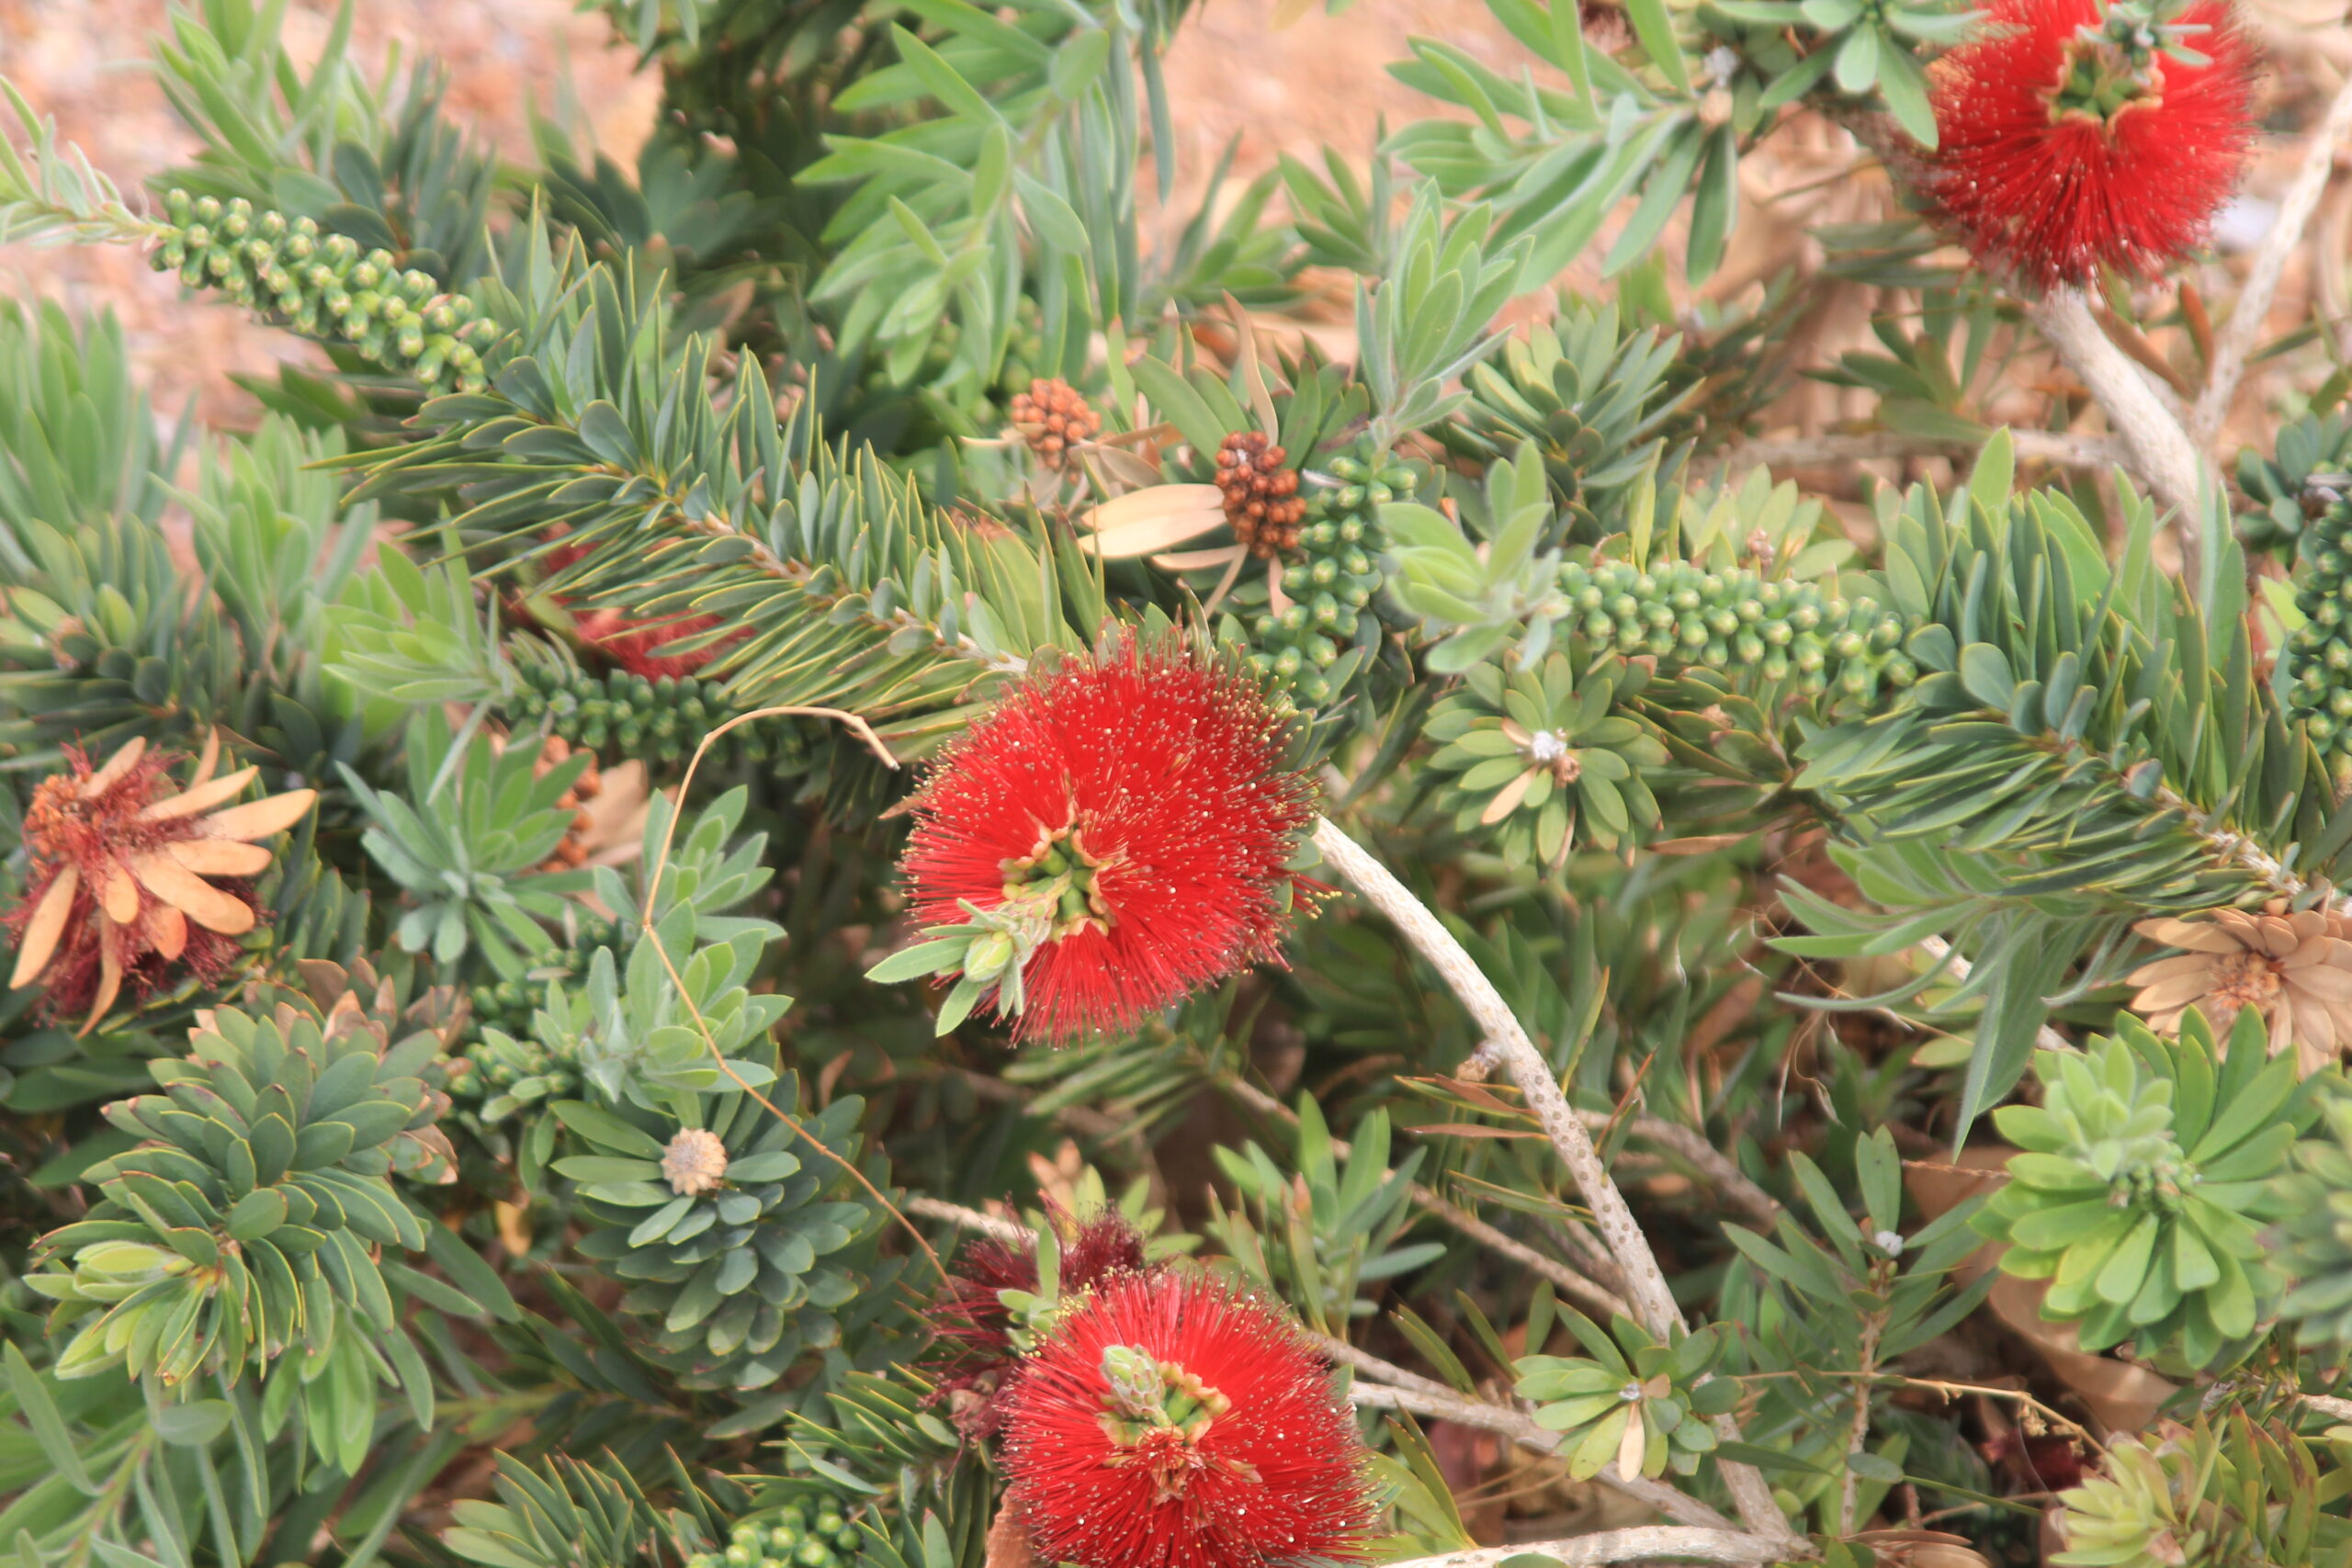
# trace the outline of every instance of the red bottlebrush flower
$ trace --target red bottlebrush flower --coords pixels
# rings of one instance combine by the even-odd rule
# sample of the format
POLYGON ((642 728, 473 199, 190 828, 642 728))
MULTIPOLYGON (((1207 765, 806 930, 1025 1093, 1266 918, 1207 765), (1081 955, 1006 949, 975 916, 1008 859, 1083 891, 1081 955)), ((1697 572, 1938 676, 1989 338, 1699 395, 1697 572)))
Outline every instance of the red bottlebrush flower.
POLYGON ((1297 1558, 1359 1559, 1374 1514, 1362 1445, 1347 1406, 1335 1395, 1326 1364, 1285 1313, 1203 1272, 1170 1271, 1118 1279, 1070 1311, 1006 1392, 1001 1459, 1011 1483, 1008 1495, 1041 1558, 1091 1568, 1252 1568, 1297 1558))
POLYGON ((3 920, 18 946, 11 989, 42 982, 47 1016, 85 1013, 85 1032, 103 1016, 127 985, 136 996, 156 989, 175 969, 207 982, 217 978, 240 951, 235 938, 258 923, 247 880, 270 865, 271 853, 254 842, 292 826, 311 807, 317 793, 307 788, 229 807, 258 773, 252 766, 216 779, 217 733, 184 790, 165 777, 170 756, 148 752, 144 739, 132 739, 97 768, 77 747, 65 749, 66 770, 36 786, 22 825, 31 866, 23 899, 3 920))
MULTIPOLYGON (((571 614, 575 634, 622 671, 651 680, 666 676, 683 679, 698 672, 743 633, 709 645, 673 653, 654 651, 692 637, 721 624, 716 615, 685 615, 662 617, 633 617, 611 607, 576 609, 568 595, 555 594, 552 601, 571 614)), ((541 557, 542 570, 550 574, 559 572, 587 556, 586 546, 560 544, 541 557)), ((560 533, 541 536, 560 537, 560 533)))
POLYGON ((1295 879, 1285 868, 1314 810, 1312 784, 1282 764, 1283 729, 1249 677, 1170 638, 1141 643, 1130 634, 1104 656, 1074 659, 1027 683, 946 752, 915 803, 919 819, 903 863, 920 918, 958 923, 979 910, 1002 939, 987 972, 979 972, 979 941, 961 962, 967 978, 993 983, 999 1014, 1017 1014, 1016 1037, 1065 1038, 1092 1031, 1130 1027, 1195 989, 1278 953, 1277 942, 1295 879))
MULTIPOLYGON (((984 1239, 967 1247, 927 1314, 936 1342, 926 1369, 935 1380, 936 1398, 947 1401, 957 1427, 975 1439, 992 1439, 1001 1427, 1001 1392, 1019 1364, 1010 1314, 999 1295, 1002 1291, 1036 1292, 1040 1281, 1033 1249, 984 1239)), ((1059 1289, 1072 1297, 1091 1291, 1117 1276, 1146 1271, 1144 1240, 1116 1210, 1107 1210, 1082 1223, 1048 1201, 1047 1213, 1060 1244, 1059 1289)))
POLYGON ((683 641, 719 625, 719 617, 707 614, 648 619, 626 616, 616 610, 607 608, 574 613, 574 626, 580 636, 621 670, 653 680, 667 676, 682 678, 695 674, 715 659, 733 638, 673 653, 659 653, 654 650, 683 641))
POLYGON ((2150 46, 2151 29, 2128 15, 2125 0, 1990 0, 1986 34, 1942 57, 1931 70, 1939 146, 1927 159, 1927 190, 1979 261, 2037 290, 2089 281, 2103 265, 2134 276, 2150 277, 2201 243, 2211 220, 2234 189, 2254 128, 2250 110, 2254 54, 2224 0, 2202 0, 2176 18, 2183 43, 2209 61, 2192 65, 2150 46))

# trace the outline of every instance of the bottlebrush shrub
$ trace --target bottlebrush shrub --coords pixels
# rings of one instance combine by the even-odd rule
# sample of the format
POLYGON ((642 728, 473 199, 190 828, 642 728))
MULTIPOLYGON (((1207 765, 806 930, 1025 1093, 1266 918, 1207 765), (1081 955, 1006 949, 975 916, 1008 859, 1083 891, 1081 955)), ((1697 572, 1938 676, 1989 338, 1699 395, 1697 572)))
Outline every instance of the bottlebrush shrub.
MULTIPOLYGON (((2252 51, 2226 0, 1453 0, 1370 95, 1340 79, 1374 36, 1343 3, 1247 7, 1234 106, 1276 77, 1306 111, 1204 165, 1187 0, 582 0, 603 98, 644 102, 634 155, 551 116, 519 141, 467 122, 485 79, 519 103, 544 49, 388 75, 369 6, 166 6, 143 84, 178 118, 129 191, 38 117, 73 81, 0 83, 0 238, 129 248, 160 267, 130 330, 77 305, 0 315, 0 1553, 69 1568, 317 1562, 580 1568, 835 1553, 864 1568, 1295 1568, 1501 1551, 1962 1568, 2028 1557, 2060 1464, 2111 1479, 2101 1358, 2139 1358, 2182 1390, 2168 1416, 2318 1430, 2347 1322, 2336 1125, 2298 1154, 2352 1031, 2352 641, 2343 632, 2351 481, 2331 197, 2328 51, 2252 51), (1039 1219, 1034 1252, 954 1240, 1118 1190, 1149 1237, 1039 1219), (233 389, 172 329, 227 305, 250 318, 233 389), (1978 1218, 2086 1350, 2046 1358, 1978 1218), (2276 222, 2222 226, 2259 113, 2276 222), (2189 1007, 2242 1009, 2270 1038, 2156 1042, 2189 1007), (2020 1140, 2014 1173, 1947 1168, 2000 1111, 2020 1140), (778 1544, 780 1510, 827 1499, 859 1530, 778 1544), (1643 1514, 1567 1510, 1579 1473, 1643 1514), (1563 1300, 1612 1328, 1555 1336, 1563 1300), (2026 1386, 1948 1399, 1996 1366, 2026 1386)), ((2077 1498, 2077 1550, 2329 1560, 2352 1513, 2352 1446, 2222 1438, 2165 1483, 2170 1512, 2077 1498)), ((79 6, 11 7, 20 69, 67 59, 79 6)))
POLYGON ((2145 1354, 2171 1353, 2196 1366, 2213 1365, 2231 1343, 2248 1340, 2286 1284, 2261 1231, 2286 1213, 2277 1180, 2302 1128, 2319 1113, 2311 1086, 2336 1077, 2334 1070, 2299 1084, 2292 1055, 2269 1057, 2261 1021, 2243 1011, 2223 1049, 2196 1011, 2185 1016, 2177 1041, 2165 1041, 2129 1018, 2081 1056, 2042 1052, 2034 1064, 2044 1104, 2002 1107, 1994 1122, 2020 1151, 2007 1161, 2008 1179, 1977 1221, 1985 1235, 2010 1244, 2001 1265, 2012 1276, 2050 1281, 2041 1310, 2048 1319, 2074 1323, 2086 1349, 2132 1341, 2145 1354))

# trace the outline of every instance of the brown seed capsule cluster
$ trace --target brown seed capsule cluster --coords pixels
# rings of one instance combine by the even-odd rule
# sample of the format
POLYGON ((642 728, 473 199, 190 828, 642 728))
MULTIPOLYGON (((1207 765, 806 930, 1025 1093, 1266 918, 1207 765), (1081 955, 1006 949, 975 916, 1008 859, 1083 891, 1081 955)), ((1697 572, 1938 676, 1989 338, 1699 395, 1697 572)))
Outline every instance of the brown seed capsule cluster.
POLYGON ((1226 516, 1239 540, 1254 557, 1275 559, 1295 548, 1306 513, 1306 502, 1297 496, 1298 473, 1285 465, 1285 450, 1257 431, 1228 434, 1217 452, 1216 482, 1223 496, 1226 516))
POLYGON ((1053 469, 1062 468, 1069 448, 1091 439, 1102 429, 1101 417, 1074 388, 1059 378, 1040 378, 1011 399, 1011 420, 1041 463, 1053 469))

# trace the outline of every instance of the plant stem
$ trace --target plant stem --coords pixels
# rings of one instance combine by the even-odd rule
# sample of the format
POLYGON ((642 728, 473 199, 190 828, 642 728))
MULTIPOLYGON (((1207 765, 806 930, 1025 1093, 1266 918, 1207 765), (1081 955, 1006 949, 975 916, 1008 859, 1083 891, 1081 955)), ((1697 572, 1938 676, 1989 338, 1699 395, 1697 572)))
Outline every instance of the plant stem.
MULTIPOLYGON (((1859 1350, 1859 1371, 1854 1392, 1854 1407, 1847 1449, 1849 1459, 1864 1451, 1870 1431, 1871 1401, 1885 1315, 1883 1312, 1873 1312, 1864 1317, 1859 1350)), ((1860 1478, 1849 1461, 1844 1468, 1838 1515, 1838 1535, 1850 1535, 1855 1528, 1860 1478)), ((1873 1289, 1884 1290, 1894 1274, 1891 1266, 1874 1266, 1873 1289)))
MULTIPOLYGON (((1328 818, 1317 818, 1313 840, 1327 863, 1388 919, 1440 975, 1471 1014, 1485 1038, 1498 1046, 1502 1063, 1583 1196, 1604 1242, 1625 1273, 1629 1294, 1645 1328, 1661 1340, 1686 1325, 1655 1254, 1548 1065, 1498 992, 1441 921, 1373 856, 1328 818)), ((1722 1461, 1719 1466, 1747 1529, 1775 1542, 1781 1555, 1810 1555, 1810 1551, 1796 1540, 1760 1474, 1750 1466, 1722 1461)), ((1727 1415, 1713 1423, 1720 1437, 1737 1441, 1737 1423, 1727 1415)))
POLYGON ((2287 258, 2295 250, 2328 182, 2336 148, 2352 131, 2352 77, 2338 88, 2323 120, 2304 150, 2302 161, 2280 204, 2277 218, 2255 256, 2247 278, 2217 344, 2206 386, 2192 410, 2188 429, 2199 445, 2210 444, 2218 434, 2268 314, 2287 258))
MULTIPOLYGON (((1521 1413, 1440 1389, 1435 1392, 1357 1380, 1351 1385, 1350 1399, 1358 1408, 1398 1410, 1496 1433, 1536 1453, 1556 1455, 1561 1436, 1539 1426, 1521 1413)), ((1591 1479, 1648 1506, 1668 1517, 1694 1527, 1730 1530, 1733 1523, 1705 1503, 1666 1483, 1645 1477, 1621 1478, 1613 1464, 1606 1466, 1591 1479)))
POLYGON ((2173 510, 2186 555, 2192 555, 2205 465, 2195 444, 2143 371, 2110 340, 2094 319, 2087 299, 2078 288, 2059 288, 2028 305, 2026 313, 2106 412, 2135 473, 2162 503, 2173 510))
POLYGON ((1390 1564, 1388 1568, 1490 1568, 1522 1556, 1546 1557, 1572 1568, 1620 1562, 1676 1561, 1732 1564, 1758 1564, 1781 1560, 1780 1547, 1749 1534, 1684 1527, 1641 1527, 1545 1541, 1474 1549, 1390 1564))
MULTIPOLYGON (((1632 1307, 1615 1292, 1555 1258, 1541 1254, 1419 1183, 1409 1184, 1408 1200, 1480 1244, 1544 1277, 1587 1308, 1607 1314, 1634 1315, 1632 1307)), ((1220 1079, 1227 1090, 1260 1112, 1295 1126, 1296 1113, 1258 1087, 1236 1077, 1220 1079)), ((1332 1138, 1334 1155, 1345 1159, 1351 1151, 1345 1140, 1332 1138)))
MULTIPOLYGON (((1972 457, 1982 443, 1886 431, 1744 440, 1719 454, 1735 472, 1756 466, 1784 468, 1919 457, 1972 457)), ((2102 469, 2120 461, 2121 450, 2112 439, 2101 436, 2013 428, 2010 434, 2016 455, 2025 460, 2040 459, 2075 468, 2102 469)))

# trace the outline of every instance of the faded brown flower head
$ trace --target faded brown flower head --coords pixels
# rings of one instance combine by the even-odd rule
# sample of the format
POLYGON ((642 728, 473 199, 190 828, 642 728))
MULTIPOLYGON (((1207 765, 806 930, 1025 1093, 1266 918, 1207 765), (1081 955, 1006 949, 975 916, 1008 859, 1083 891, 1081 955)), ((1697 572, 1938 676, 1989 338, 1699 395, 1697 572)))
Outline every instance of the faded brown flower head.
POLYGON ((673 1193, 682 1196, 698 1196, 717 1190, 722 1183, 729 1162, 724 1145, 718 1136, 706 1129, 682 1129, 668 1144, 661 1163, 663 1174, 673 1193))
POLYGON ((1040 378, 1012 398, 1009 408, 1012 423, 1042 464, 1057 470, 1066 463, 1069 448, 1091 439, 1102 428, 1101 417, 1074 388, 1059 378, 1040 378))
POLYGON ((2191 919, 2163 918, 2139 922, 2133 929, 2142 936, 2184 952, 2141 966, 2127 980, 2142 988, 2130 1005, 2161 1032, 2177 1032, 2184 1011, 2195 1006, 2218 1031, 2227 1031, 2240 1010, 2252 1007, 2268 1024, 2270 1051, 2275 1055, 2293 1045, 2305 1076, 2334 1060, 2340 1050, 2352 1045, 2352 942, 2345 941, 2343 920, 2314 909, 2289 913, 2277 904, 2258 912, 2224 908, 2191 919))
POLYGON ((1255 556, 1272 560, 1295 548, 1305 514, 1305 502, 1296 495, 1300 477, 1295 469, 1285 467, 1286 452, 1259 431, 1228 434, 1216 454, 1216 485, 1222 494, 1227 518, 1240 542, 1255 556))
POLYGON ((219 976, 239 951, 235 939, 256 925, 248 879, 268 868, 272 855, 255 842, 293 826, 315 803, 316 791, 301 789, 228 807, 258 775, 251 766, 214 779, 220 744, 215 732, 184 790, 166 777, 171 757, 148 751, 144 739, 131 739, 97 768, 76 748, 66 749, 67 769, 37 785, 22 827, 31 863, 25 897, 5 921, 18 943, 12 989, 40 982, 46 989, 45 1010, 54 1017, 80 1013, 87 1033, 128 986, 136 996, 156 989, 176 973, 208 981, 219 976))
POLYGON ((1863 1531, 1848 1539, 1869 1546, 1881 1568, 1994 1568, 1989 1560, 1970 1547, 1967 1538, 1943 1531, 1912 1527, 1863 1531))

